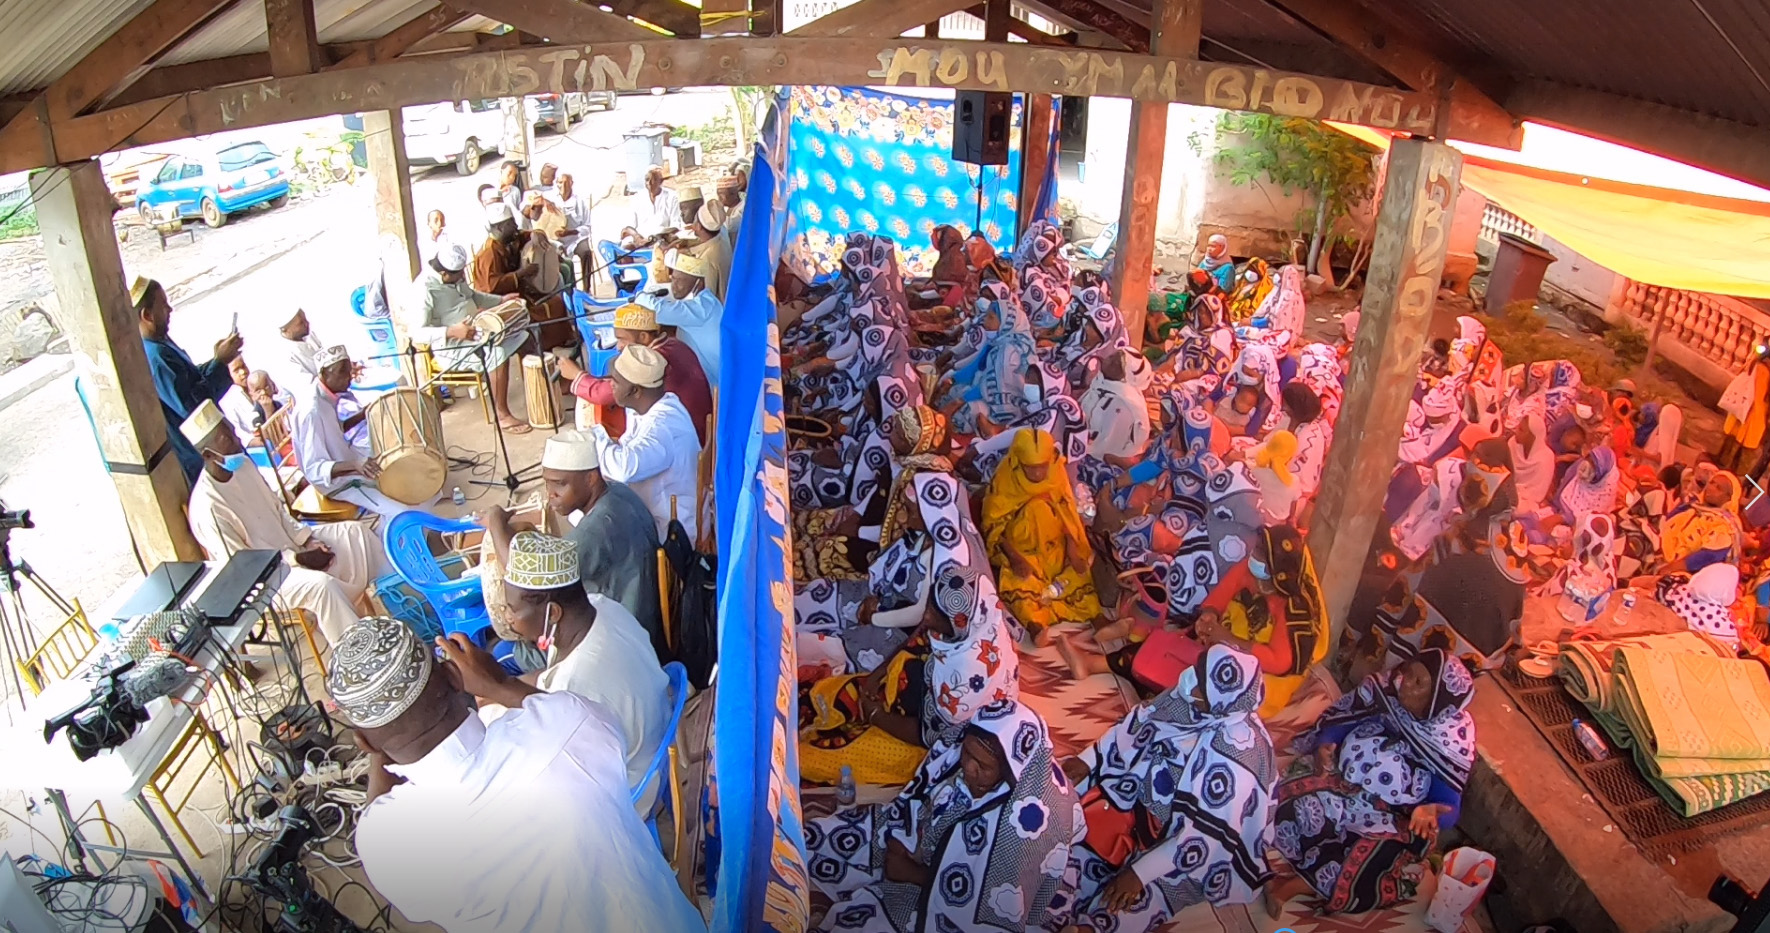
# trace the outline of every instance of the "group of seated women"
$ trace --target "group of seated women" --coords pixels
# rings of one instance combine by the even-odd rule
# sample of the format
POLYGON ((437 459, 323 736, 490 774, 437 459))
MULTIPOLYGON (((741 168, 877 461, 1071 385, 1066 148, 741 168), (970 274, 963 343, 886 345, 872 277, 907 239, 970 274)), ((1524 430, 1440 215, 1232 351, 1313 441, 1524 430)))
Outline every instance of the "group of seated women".
POLYGON ((1421 651, 1374 674, 1354 693, 1297 721, 1294 702, 1328 653, 1329 625, 1305 536, 1338 414, 1355 313, 1330 342, 1306 340, 1302 270, 1223 260, 1215 245, 1140 350, 1098 273, 1072 271, 1055 227, 1035 222, 1012 255, 948 226, 930 233, 940 257, 923 277, 902 276, 891 240, 853 233, 834 277, 812 285, 781 271, 783 380, 791 439, 788 457, 800 698, 800 774, 811 783, 902 786, 890 803, 850 806, 808 824, 812 883, 829 903, 822 930, 1150 930, 1195 903, 1236 904, 1312 891, 1324 910, 1368 910, 1409 897, 1440 827, 1452 824, 1473 753, 1470 672, 1450 653, 1421 651), (1021 654, 1050 649, 1075 678, 1116 673, 1144 702, 1076 757, 1062 758, 1042 717, 1019 696, 1021 654), (1287 779, 1267 726, 1287 716, 1298 764, 1287 779), (1274 847, 1290 866, 1275 876, 1274 847))

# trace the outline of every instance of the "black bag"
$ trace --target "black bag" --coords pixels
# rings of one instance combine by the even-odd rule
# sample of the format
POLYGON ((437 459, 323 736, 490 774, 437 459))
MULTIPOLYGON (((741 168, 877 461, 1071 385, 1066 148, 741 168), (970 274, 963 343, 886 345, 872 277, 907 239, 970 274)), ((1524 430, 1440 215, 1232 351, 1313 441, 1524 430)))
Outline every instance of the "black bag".
POLYGON ((671 602, 672 618, 668 620, 676 632, 675 653, 687 670, 689 682, 697 689, 704 689, 710 681, 718 653, 716 584, 717 561, 715 556, 698 552, 680 522, 672 519, 663 546, 672 570, 671 602))

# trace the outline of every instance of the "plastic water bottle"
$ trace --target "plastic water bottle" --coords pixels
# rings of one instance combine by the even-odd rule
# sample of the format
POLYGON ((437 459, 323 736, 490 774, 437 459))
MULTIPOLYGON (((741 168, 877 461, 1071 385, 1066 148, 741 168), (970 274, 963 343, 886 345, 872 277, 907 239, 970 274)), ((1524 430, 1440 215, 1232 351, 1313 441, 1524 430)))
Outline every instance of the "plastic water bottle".
POLYGON ((840 805, 845 807, 854 805, 857 798, 857 788, 851 766, 843 765, 841 770, 837 787, 837 800, 840 805))
POLYGON ((1572 722, 1572 729, 1575 737, 1587 753, 1595 761, 1600 761, 1608 759, 1611 753, 1607 744, 1596 728, 1589 723, 1576 718, 1572 722))
POLYGON ((452 492, 452 500, 454 505, 458 507, 463 506, 466 500, 463 491, 460 486, 454 486, 452 492))

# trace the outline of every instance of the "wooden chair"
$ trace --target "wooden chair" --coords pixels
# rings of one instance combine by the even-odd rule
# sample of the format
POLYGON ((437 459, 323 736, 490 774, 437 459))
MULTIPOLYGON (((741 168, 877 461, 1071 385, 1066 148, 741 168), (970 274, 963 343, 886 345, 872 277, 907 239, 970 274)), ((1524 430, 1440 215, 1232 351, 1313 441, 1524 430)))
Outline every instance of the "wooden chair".
POLYGON ((279 492, 291 514, 299 520, 318 522, 348 521, 359 518, 362 510, 355 505, 331 500, 307 482, 299 467, 292 445, 287 418, 292 409, 285 407, 265 421, 259 430, 271 457, 279 492))
POLYGON ((416 354, 419 381, 421 385, 430 386, 443 385, 453 387, 463 387, 475 389, 482 406, 482 411, 487 423, 492 423, 494 418, 490 398, 490 384, 488 376, 484 373, 469 370, 455 371, 440 370, 437 366, 435 357, 428 345, 413 342, 412 347, 416 354))

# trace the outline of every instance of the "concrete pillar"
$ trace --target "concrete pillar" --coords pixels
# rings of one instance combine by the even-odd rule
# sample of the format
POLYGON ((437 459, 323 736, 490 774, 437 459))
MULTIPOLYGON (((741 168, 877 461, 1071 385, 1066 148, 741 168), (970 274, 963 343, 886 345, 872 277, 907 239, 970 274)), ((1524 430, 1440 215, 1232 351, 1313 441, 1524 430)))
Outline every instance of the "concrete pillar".
POLYGON ((112 223, 112 200, 97 159, 34 173, 30 188, 62 317, 60 322, 75 349, 76 364, 97 429, 100 449, 114 482, 137 550, 148 565, 174 560, 201 560, 203 555, 183 515, 190 489, 168 441, 168 426, 149 371, 112 223))
POLYGON ((398 110, 367 112, 363 114, 363 129, 369 171, 374 181, 374 205, 378 238, 389 260, 388 275, 404 274, 409 280, 420 273, 418 229, 411 186, 410 169, 403 136, 403 118, 398 110))
MULTIPOLYGON (((1119 216, 1118 256, 1112 267, 1112 293, 1135 345, 1142 346, 1153 259, 1170 104, 1164 101, 1133 101, 1130 122, 1130 135, 1119 216)), ((1151 46, 1152 54, 1171 57, 1196 58, 1201 32, 1203 0, 1153 0, 1151 46)))
POLYGON ((1378 213, 1358 332, 1350 359, 1345 392, 1308 539, 1322 585, 1335 645, 1341 645, 1349 611, 1398 455, 1398 447, 1445 261, 1461 166, 1461 155, 1444 144, 1398 138, 1392 142, 1378 213))

